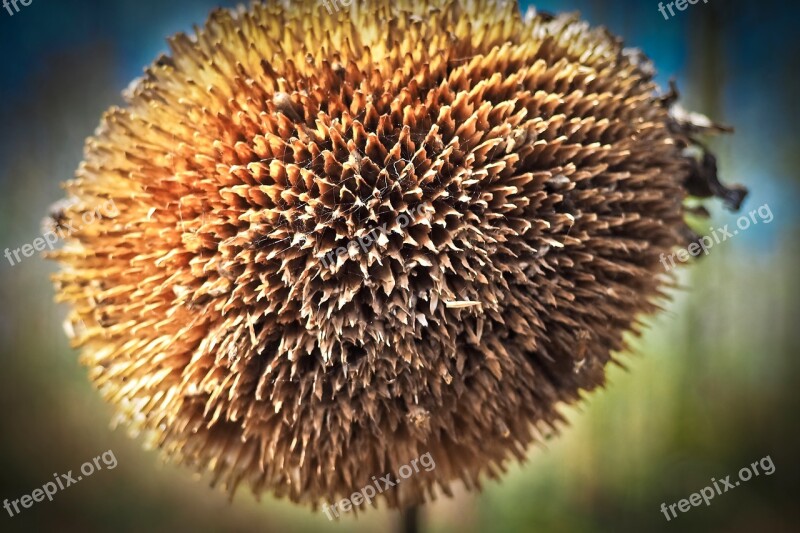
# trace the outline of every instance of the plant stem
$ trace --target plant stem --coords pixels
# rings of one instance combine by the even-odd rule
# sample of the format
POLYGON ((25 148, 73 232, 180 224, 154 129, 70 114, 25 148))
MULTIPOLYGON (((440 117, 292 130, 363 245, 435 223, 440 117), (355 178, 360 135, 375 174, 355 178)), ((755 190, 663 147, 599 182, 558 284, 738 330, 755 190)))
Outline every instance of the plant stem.
POLYGON ((420 533, 420 521, 419 506, 413 506, 401 511, 400 525, 399 532, 402 533, 420 533))

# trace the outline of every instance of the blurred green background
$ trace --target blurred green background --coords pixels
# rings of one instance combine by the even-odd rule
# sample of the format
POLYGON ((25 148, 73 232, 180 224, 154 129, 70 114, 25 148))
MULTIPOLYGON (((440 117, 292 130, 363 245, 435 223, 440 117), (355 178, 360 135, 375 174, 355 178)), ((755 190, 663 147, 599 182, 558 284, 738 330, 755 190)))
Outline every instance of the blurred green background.
MULTIPOLYGON (((502 482, 487 481, 480 495, 458 491, 454 499, 444 497, 421 510, 426 532, 626 532, 630 531, 765 532, 800 531, 797 409, 800 405, 798 298, 798 144, 796 131, 800 45, 795 28, 800 10, 796 4, 712 0, 694 5, 665 22, 653 0, 549 1, 536 4, 549 11, 578 10, 593 24, 603 24, 654 59, 662 87, 672 75, 677 78, 685 106, 737 127, 737 134, 712 140, 725 181, 743 183, 751 189, 745 211, 768 203, 774 217, 713 248, 709 256, 681 273, 682 290, 675 291, 663 314, 647 320, 648 328, 624 359, 627 369, 611 368, 608 389, 591 394, 581 407, 565 410, 571 423, 559 438, 531 449, 525 465, 512 465, 502 482), (707 485, 711 477, 722 478, 769 454, 776 473, 760 476, 667 523, 660 509, 661 502, 674 503, 707 485)), ((112 411, 93 389, 61 329, 65 308, 54 305, 48 275, 55 267, 36 256, 13 268, 0 257, 0 498, 16 498, 111 448, 119 461, 116 469, 101 471, 12 518, 0 508, 0 531, 390 531, 398 522, 398 513, 381 509, 333 523, 321 515, 269 497, 258 503, 243 489, 232 502, 180 467, 162 464, 156 451, 143 451, 141 442, 109 427, 112 411)), ((80 161, 83 142, 108 106, 121 103, 120 92, 165 46, 164 37, 202 21, 217 3, 204 0, 111 0, 107 2, 36 0, 13 17, 0 10, 0 246, 14 248, 33 241, 49 204, 61 197, 58 183, 70 177, 80 161)), ((715 206, 709 225, 733 224, 737 216, 715 206)))

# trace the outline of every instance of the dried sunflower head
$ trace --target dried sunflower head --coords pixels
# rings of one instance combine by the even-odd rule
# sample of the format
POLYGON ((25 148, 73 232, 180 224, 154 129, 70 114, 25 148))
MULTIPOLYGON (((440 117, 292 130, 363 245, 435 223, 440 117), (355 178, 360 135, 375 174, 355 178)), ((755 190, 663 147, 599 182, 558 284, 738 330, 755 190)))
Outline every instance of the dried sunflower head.
POLYGON ((87 143, 85 161, 66 187, 73 200, 65 215, 76 216, 112 198, 120 213, 80 228, 54 256, 64 267, 56 277, 59 298, 72 306, 66 327, 94 381, 127 426, 147 432, 164 451, 223 482, 232 491, 241 483, 314 505, 346 496, 427 451, 438 467, 382 494, 391 507, 417 503, 460 478, 468 487, 479 486, 479 474, 494 475, 561 420, 557 407, 604 383, 604 370, 641 314, 653 312, 667 279, 658 257, 693 238, 684 222, 686 191, 702 196, 718 193, 737 205, 742 193, 719 186, 707 163, 686 153, 703 122, 670 112, 674 95, 656 96, 651 63, 602 29, 592 29, 573 16, 521 15, 515 2, 415 0, 370 0, 330 15, 312 0, 215 12, 196 35, 170 38, 171 55, 159 58, 126 94, 127 106, 110 110, 87 143))

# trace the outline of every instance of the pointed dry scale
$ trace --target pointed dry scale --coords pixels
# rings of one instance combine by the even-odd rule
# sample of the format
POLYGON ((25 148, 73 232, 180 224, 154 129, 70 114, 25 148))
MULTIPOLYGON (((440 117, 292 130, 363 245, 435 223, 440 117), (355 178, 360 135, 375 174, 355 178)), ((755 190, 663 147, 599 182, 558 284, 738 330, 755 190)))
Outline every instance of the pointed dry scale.
POLYGON ((515 3, 371 0, 330 16, 313 0, 216 12, 194 38, 180 34, 170 40, 171 56, 158 59, 127 94, 128 106, 109 110, 86 149, 86 159, 66 189, 78 202, 66 208, 73 217, 112 197, 121 214, 81 227, 53 257, 64 265, 56 280, 60 300, 72 305, 66 328, 103 396, 118 407, 118 421, 147 434, 174 459, 204 471, 233 491, 239 483, 313 505, 342 498, 428 451, 436 461, 436 470, 415 476, 382 495, 391 507, 419 503, 458 480, 476 488, 481 473, 495 476, 563 420, 556 409, 604 383, 604 367, 623 346, 623 333, 637 330, 637 314, 654 312, 668 280, 659 263, 659 254, 685 242, 684 183, 701 172, 701 163, 683 154, 698 127, 671 117, 667 101, 656 96, 650 62, 609 35, 571 17, 521 16, 515 3), (365 251, 352 249, 324 266, 325 255, 385 224, 388 231, 365 251), (414 211, 413 221, 402 229, 397 217, 414 211))

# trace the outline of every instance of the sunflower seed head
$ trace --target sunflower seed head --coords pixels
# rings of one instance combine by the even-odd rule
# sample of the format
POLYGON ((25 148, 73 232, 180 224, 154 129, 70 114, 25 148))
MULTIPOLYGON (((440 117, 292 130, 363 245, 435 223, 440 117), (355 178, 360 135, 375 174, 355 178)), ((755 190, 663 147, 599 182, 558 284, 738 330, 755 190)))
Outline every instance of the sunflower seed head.
POLYGON ((128 105, 107 112, 68 191, 85 200, 113 198, 120 214, 69 235, 70 246, 51 255, 65 266, 56 277, 61 299, 72 304, 67 329, 103 396, 118 408, 118 421, 147 435, 176 460, 208 472, 232 492, 239 484, 314 505, 346 496, 428 451, 438 468, 406 480, 402 488, 381 494, 391 507, 418 503, 460 479, 469 488, 478 487, 480 474, 494 475, 535 440, 555 432, 563 419, 558 410, 604 382, 604 366, 624 347, 623 334, 637 330, 637 315, 654 312, 667 282, 658 256, 685 242, 684 201, 690 176, 701 177, 696 160, 682 153, 704 122, 674 114, 655 93, 652 65, 603 29, 592 29, 572 15, 521 14, 514 2, 414 0, 373 0, 331 17, 313 0, 215 11, 195 37, 179 34, 170 39, 171 56, 155 62, 127 93, 128 105))

